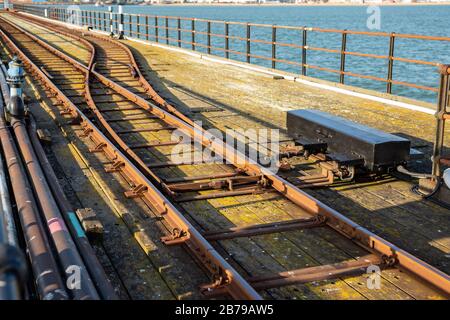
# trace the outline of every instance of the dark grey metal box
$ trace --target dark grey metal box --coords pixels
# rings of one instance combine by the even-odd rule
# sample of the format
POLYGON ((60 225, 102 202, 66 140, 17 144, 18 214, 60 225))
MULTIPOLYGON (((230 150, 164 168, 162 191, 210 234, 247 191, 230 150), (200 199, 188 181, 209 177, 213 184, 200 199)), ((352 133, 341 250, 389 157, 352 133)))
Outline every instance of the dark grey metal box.
POLYGON ((295 139, 307 140, 313 143, 327 143, 327 152, 340 154, 352 158, 362 158, 364 161, 364 166, 371 171, 377 171, 383 168, 392 167, 404 163, 409 159, 410 151, 410 141, 404 138, 400 137, 335 116, 322 111, 305 109, 307 110, 295 110, 287 112, 287 124, 288 134, 295 139))

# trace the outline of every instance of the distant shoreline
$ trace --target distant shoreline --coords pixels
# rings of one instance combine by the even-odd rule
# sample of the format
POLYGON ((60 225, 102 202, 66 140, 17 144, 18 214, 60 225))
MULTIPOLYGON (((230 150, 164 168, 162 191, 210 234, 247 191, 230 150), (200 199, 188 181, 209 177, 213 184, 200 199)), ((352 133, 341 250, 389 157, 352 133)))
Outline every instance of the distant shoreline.
MULTIPOLYGON (((357 7, 380 6, 400 6, 404 7, 413 6, 446 6, 450 5, 450 1, 444 1, 446 2, 418 3, 344 3, 335 2, 321 3, 259 3, 261 4, 253 3, 174 3, 152 4, 143 4, 139 5, 135 4, 125 4, 125 6, 146 6, 165 7, 184 6, 188 7, 195 6, 201 7, 210 6, 245 7, 261 7, 265 6, 270 7, 283 7, 287 6, 312 7, 347 7, 357 7)), ((94 6, 94 4, 76 3, 69 3, 60 4, 63 5, 69 5, 71 4, 85 6, 94 6)), ((37 5, 55 5, 55 3, 26 3, 24 4, 37 5)), ((109 4, 104 4, 103 7, 111 6, 109 4)))
POLYGON ((146 4, 141 6, 162 6, 166 7, 175 6, 235 6, 239 7, 246 6, 252 6, 256 7, 263 6, 277 6, 281 7, 286 6, 318 7, 322 6, 327 7, 331 7, 335 6, 338 7, 350 6, 348 7, 358 6, 362 7, 371 6, 434 6, 450 5, 450 0, 445 2, 421 3, 341 3, 337 2, 335 3, 331 2, 327 3, 263 3, 259 4, 255 3, 181 3, 159 4, 146 4))

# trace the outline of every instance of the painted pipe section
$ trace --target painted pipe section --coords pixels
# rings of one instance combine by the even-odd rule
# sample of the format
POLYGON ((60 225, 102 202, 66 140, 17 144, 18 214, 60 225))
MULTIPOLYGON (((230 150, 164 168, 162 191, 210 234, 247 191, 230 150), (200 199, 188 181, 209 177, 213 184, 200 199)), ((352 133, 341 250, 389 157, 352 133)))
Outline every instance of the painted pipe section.
POLYGON ((55 199, 60 209, 73 239, 84 261, 88 271, 102 299, 109 300, 117 300, 118 298, 113 288, 106 275, 102 266, 98 260, 94 251, 87 238, 85 233, 78 220, 58 181, 53 169, 46 156, 43 148, 36 133, 36 123, 33 117, 31 117, 31 125, 28 129, 30 138, 49 185, 55 199))
MULTIPOLYGON (((30 186, 28 178, 22 166, 15 142, 7 126, 3 116, 0 116, 0 142, 3 149, 13 191, 18 213, 24 236, 38 294, 41 299, 46 300, 60 300, 69 299, 64 287, 63 282, 59 274, 58 266, 48 243, 48 239, 41 222, 32 190, 30 186)), ((0 83, 3 95, 9 99, 9 91, 4 74, 0 71, 0 83)), ((0 112, 3 113, 3 108, 0 112)))
POLYGON ((37 157, 27 132, 25 121, 12 116, 11 124, 17 139, 20 151, 31 179, 31 181, 37 196, 37 201, 43 213, 47 225, 47 229, 59 256, 59 260, 66 275, 66 281, 68 290, 75 300, 80 300, 99 299, 98 294, 87 271, 85 266, 67 229, 67 226, 51 193, 51 191, 37 157))

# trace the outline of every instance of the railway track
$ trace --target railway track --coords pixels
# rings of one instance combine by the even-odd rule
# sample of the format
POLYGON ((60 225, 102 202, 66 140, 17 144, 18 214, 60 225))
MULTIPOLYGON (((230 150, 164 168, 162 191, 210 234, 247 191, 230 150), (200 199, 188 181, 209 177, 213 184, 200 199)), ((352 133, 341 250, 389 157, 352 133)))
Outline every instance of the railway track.
POLYGON ((239 299, 258 299, 262 296, 277 297, 273 288, 289 287, 298 289, 301 285, 328 279, 346 279, 349 275, 362 277, 368 267, 374 265, 381 267, 383 279, 398 289, 409 293, 410 297, 449 297, 450 281, 447 275, 366 230, 247 158, 203 131, 158 96, 142 76, 131 54, 123 44, 97 35, 86 35, 82 38, 59 29, 52 29, 75 38, 91 51, 89 64, 83 65, 27 31, 2 18, 1 37, 10 50, 21 57, 29 73, 45 87, 50 97, 54 98, 74 125, 81 127, 94 145, 91 151, 103 154, 109 161, 105 169, 109 172, 119 173, 131 186, 124 194, 130 198, 139 197, 167 223, 168 235, 161 239, 168 245, 185 244, 211 277, 211 283, 202 287, 204 295, 215 296, 227 294, 239 299), (312 229, 311 237, 321 238, 327 232, 343 247, 348 247, 348 259, 328 264, 311 266, 268 274, 253 275, 252 267, 244 265, 229 254, 228 240, 275 234, 288 231, 294 235, 302 233, 307 229, 312 229), (278 196, 260 201, 266 203, 274 203, 291 218, 273 222, 214 230, 197 218, 196 203, 229 197, 259 199, 258 194, 262 197, 269 194, 278 196), (167 160, 171 148, 180 142, 171 140, 171 133, 178 129, 197 143, 187 145, 193 153, 202 153, 206 150, 211 150, 225 160, 221 163, 197 163, 193 161, 181 165, 167 160), (403 273, 399 279, 389 276, 399 272, 403 273))

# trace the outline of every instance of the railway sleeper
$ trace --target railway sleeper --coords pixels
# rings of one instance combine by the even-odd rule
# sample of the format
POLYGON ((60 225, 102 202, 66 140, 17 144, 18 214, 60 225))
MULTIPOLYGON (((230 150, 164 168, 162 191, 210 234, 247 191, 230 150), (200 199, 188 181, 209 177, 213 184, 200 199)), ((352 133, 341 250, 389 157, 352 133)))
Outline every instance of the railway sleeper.
POLYGON ((243 237, 248 237, 275 233, 313 228, 325 226, 326 219, 327 218, 321 215, 317 215, 310 218, 298 219, 253 225, 242 227, 235 227, 223 230, 205 232, 203 235, 208 241, 215 241, 233 239, 243 237))
MULTIPOLYGON (((354 260, 325 265, 304 268, 285 271, 271 275, 254 277, 248 277, 246 280, 251 284, 254 289, 259 291, 293 285, 310 283, 319 281, 330 280, 346 277, 356 276, 366 274, 369 266, 378 266, 381 270, 392 266, 385 257, 374 254, 369 254, 354 260)), ((206 297, 213 298, 226 295, 226 291, 222 288, 218 287, 203 292, 206 297)))
POLYGON ((249 187, 247 186, 236 188, 231 191, 223 191, 214 193, 191 195, 178 195, 174 197, 175 201, 179 203, 184 202, 198 201, 201 200, 215 199, 234 196, 245 195, 253 195, 267 193, 277 193, 277 190, 262 187, 259 185, 249 187))
POLYGON ((235 176, 224 179, 207 181, 208 182, 188 182, 166 185, 173 192, 186 192, 208 190, 221 189, 226 188, 230 191, 234 190, 236 186, 239 186, 251 184, 261 184, 263 180, 263 176, 235 176))

